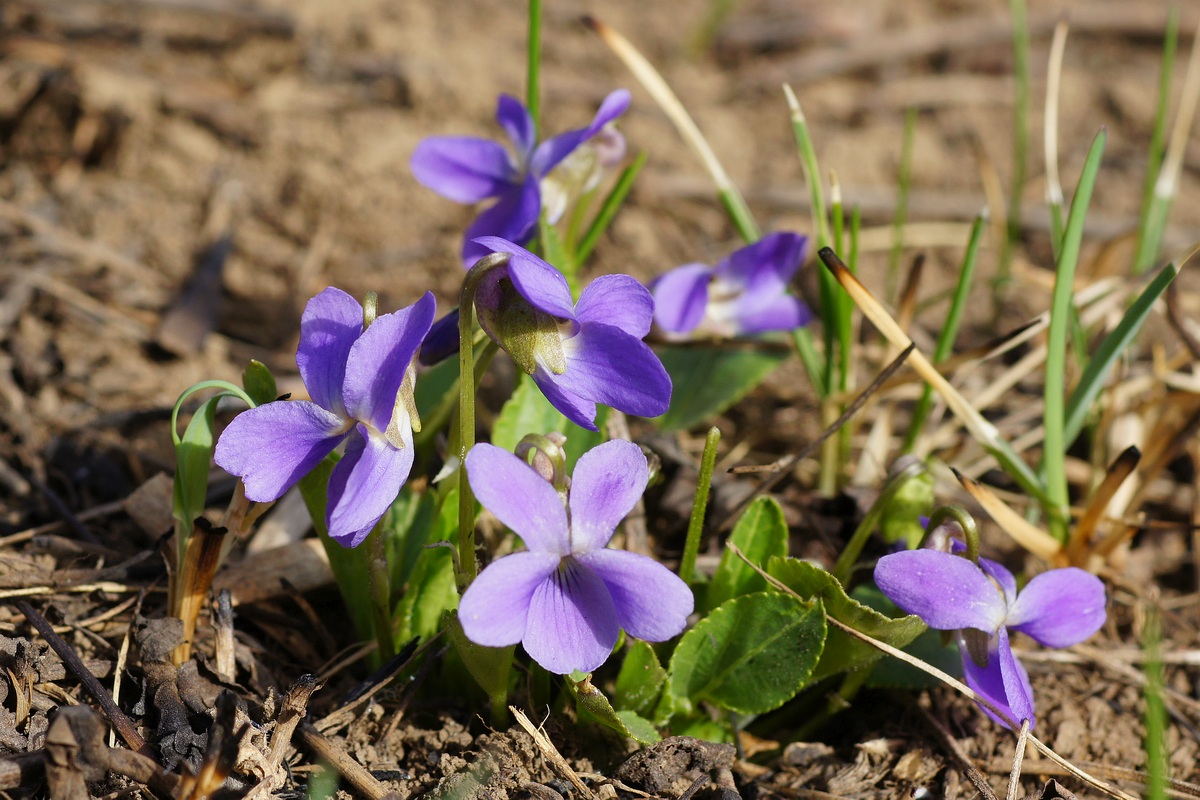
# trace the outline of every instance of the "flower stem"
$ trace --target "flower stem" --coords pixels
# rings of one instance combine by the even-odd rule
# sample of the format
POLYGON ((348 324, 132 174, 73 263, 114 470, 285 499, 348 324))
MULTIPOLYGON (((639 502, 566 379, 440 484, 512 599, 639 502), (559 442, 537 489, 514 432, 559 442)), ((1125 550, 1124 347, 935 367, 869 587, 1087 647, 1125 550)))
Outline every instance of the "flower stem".
POLYGON ((395 643, 392 626, 390 580, 387 555, 385 526, 378 523, 367 537, 368 555, 368 577, 375 637, 379 647, 379 658, 385 662, 395 656, 395 643))
POLYGON ((717 454, 717 448, 720 438, 720 430, 714 426, 708 432, 702 457, 699 476, 683 554, 679 568, 679 577, 686 583, 690 584, 693 576, 705 519, 707 503, 717 454))
POLYGON ((940 526, 948 522, 952 522, 960 528, 963 534, 963 540, 966 545, 966 557, 974 563, 978 564, 979 554, 979 536, 977 526, 972 516, 961 506, 953 505, 939 507, 932 512, 926 532, 931 532, 940 526))
POLYGON ((535 132, 538 128, 540 107, 540 67, 541 45, 541 25, 542 19, 541 0, 529 0, 528 11, 528 43, 527 64, 526 103, 527 109, 533 121, 535 132))

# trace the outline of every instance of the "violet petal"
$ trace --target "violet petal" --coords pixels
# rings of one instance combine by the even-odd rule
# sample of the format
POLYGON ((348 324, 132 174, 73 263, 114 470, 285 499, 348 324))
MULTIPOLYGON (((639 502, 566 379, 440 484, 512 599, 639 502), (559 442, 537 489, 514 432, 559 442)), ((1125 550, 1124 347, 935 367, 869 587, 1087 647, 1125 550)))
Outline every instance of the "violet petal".
POLYGON ((553 486, 513 453, 486 443, 479 443, 468 452, 465 463, 471 488, 482 505, 522 539, 529 550, 546 553, 561 557, 569 553, 568 519, 565 507, 553 486))
POLYGON ((1009 626, 1030 636, 1040 643, 1050 647, 1066 647, 1082 642, 1094 634, 1104 623, 1106 616, 1104 584, 1095 576, 1079 568, 1067 567, 1048 571, 1035 576, 1023 589, 1010 609, 1007 621, 1009 626))
POLYGON ((604 126, 624 113, 630 103, 631 95, 627 90, 619 89, 609 94, 602 103, 589 127, 569 131, 546 140, 537 147, 530 161, 531 172, 540 178, 545 176, 566 157, 586 141, 596 135, 604 126))
POLYGON ((812 313, 802 301, 788 294, 779 294, 762 302, 764 298, 746 293, 741 296, 734 308, 735 328, 742 334, 755 334, 773 331, 790 330, 807 324, 812 319, 812 313))
POLYGON ((522 247, 502 237, 486 236, 473 241, 493 252, 509 253, 511 257, 508 266, 508 274, 517 292, 535 308, 554 317, 567 320, 575 320, 574 304, 569 286, 564 276, 550 264, 522 247))
POLYGON ((342 290, 330 287, 308 301, 302 316, 300 339, 296 359, 301 376, 312 400, 323 408, 341 416, 346 415, 342 394, 347 358, 352 347, 362 331, 363 309, 357 300, 342 290))
POLYGON ((806 237, 794 233, 778 232, 762 237, 759 241, 737 250, 715 267, 716 276, 723 281, 753 293, 765 292, 772 294, 782 293, 803 262, 807 241, 806 237))
POLYGON ((401 427, 405 447, 395 448, 380 434, 372 434, 360 423, 355 433, 349 437, 344 455, 334 468, 329 479, 326 521, 329 536, 344 547, 354 547, 361 543, 395 500, 410 472, 415 457, 411 428, 401 427))
POLYGON ((665 641, 679 634, 686 625, 687 617, 693 612, 694 602, 692 592, 678 576, 661 564, 648 557, 614 549, 600 549, 580 556, 579 560, 598 574, 612 594, 619 624, 632 636, 651 642, 665 641))
POLYGON ((496 121, 506 132, 516 149, 522 164, 527 163, 536 144, 536 130, 531 116, 523 104, 517 99, 506 94, 501 94, 497 102, 496 121))
POLYGON ((270 502, 277 499, 335 449, 345 436, 346 423, 338 416, 309 401, 275 401, 245 411, 237 415, 223 431, 215 448, 215 462, 228 472, 242 478, 247 498, 256 502, 270 502))
POLYGON ((598 277, 585 287, 575 308, 575 317, 579 322, 594 321, 614 326, 639 339, 648 335, 654 316, 654 299, 647 289, 631 276, 622 274, 612 274, 598 277))
POLYGON ((536 179, 528 175, 522 183, 512 184, 500 195, 496 203, 479 214, 468 227, 464 240, 462 255, 464 265, 469 268, 480 258, 492 251, 475 240, 481 237, 495 237, 512 242, 527 242, 534 234, 541 208, 540 192, 536 179))
POLYGON ((561 413, 570 421, 588 430, 598 431, 595 421, 597 410, 595 402, 565 389, 556 382, 559 377, 539 367, 532 377, 536 384, 553 407, 561 413))
POLYGON ((347 359, 343 395, 348 413, 354 418, 368 423, 381 433, 387 431, 395 409, 399 390, 407 369, 432 324, 437 304, 432 294, 427 292, 413 305, 388 314, 378 316, 353 345, 347 359))
POLYGON ((663 330, 674 333, 687 333, 695 329, 703 320, 708 302, 709 288, 713 273, 711 267, 700 263, 692 263, 675 268, 665 273, 655 280, 651 287, 655 305, 654 320, 663 330))
MULTIPOLYGON (((1029 719, 1032 727, 1034 719, 1032 691, 1027 674, 1012 652, 1006 632, 1002 627, 989 648, 988 664, 982 668, 976 664, 962 647, 962 657, 965 681, 969 687, 985 697, 1019 724, 1023 719, 1029 719)), ((989 709, 981 705, 981 709, 995 722, 1005 727, 1010 726, 989 709)))
POLYGON ((580 456, 573 471, 569 497, 571 549, 574 554, 579 554, 604 548, 620 522, 633 508, 644 491, 649 479, 649 471, 646 457, 635 443, 623 440, 613 440, 594 447, 580 456))
POLYGON ((466 136, 438 136, 424 139, 417 145, 410 159, 410 169, 418 182, 448 199, 462 203, 474 203, 502 194, 520 178, 509 153, 503 145, 493 140, 466 136))
POLYGON ((503 557, 486 567, 464 592, 459 603, 458 616, 464 632, 473 643, 488 647, 503 647, 519 643, 525 634, 531 599, 538 586, 550 578, 559 565, 559 557, 543 552, 525 551, 503 557))
POLYGON ((938 551, 923 549, 890 554, 879 559, 874 574, 878 588, 906 613, 919 615, 930 628, 944 630, 975 628, 991 634, 1004 624, 1007 608, 1001 592, 977 565, 962 557, 938 551))
POLYGON ((1015 577, 1008 569, 998 562, 980 556, 979 561, 980 567, 986 574, 993 578, 1003 591, 1007 603, 1011 606, 1017 598, 1017 585, 1015 577))
POLYGON ((550 578, 539 585, 531 598, 523 645, 530 657, 551 673, 566 674, 575 670, 590 672, 600 666, 609 656, 619 634, 619 627, 613 599, 603 581, 593 572, 572 559, 566 559, 550 578))
POLYGON ((652 350, 640 340, 613 326, 592 322, 581 326, 577 335, 563 342, 568 365, 563 375, 548 375, 549 379, 568 392, 611 406, 626 413, 646 417, 653 417, 664 414, 670 404, 671 380, 662 364, 652 350))

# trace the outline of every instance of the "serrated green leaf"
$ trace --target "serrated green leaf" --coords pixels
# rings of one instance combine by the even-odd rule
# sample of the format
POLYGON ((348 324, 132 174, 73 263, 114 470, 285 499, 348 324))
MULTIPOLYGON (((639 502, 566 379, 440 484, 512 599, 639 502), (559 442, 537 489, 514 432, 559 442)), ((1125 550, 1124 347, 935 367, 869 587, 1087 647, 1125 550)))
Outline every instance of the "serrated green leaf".
MULTIPOLYGON (((570 421, 551 405, 531 378, 522 374, 516 388, 511 397, 505 403, 493 427, 491 443, 496 446, 513 452, 523 437, 530 433, 543 434, 554 432, 563 433, 568 438, 564 446, 569 470, 581 454, 603 442, 604 434, 587 430, 570 421)), ((603 432, 608 412, 607 407, 598 406, 596 425, 603 432)))
MULTIPOLYGON (((755 499, 738 520, 729 539, 751 562, 765 568, 769 559, 787 555, 788 531, 782 508, 774 498, 764 496, 755 499)), ((767 583, 763 577, 730 549, 726 549, 709 586, 704 608, 711 609, 734 597, 767 590, 767 583)))
MULTIPOLYGON (((839 582, 828 572, 813 564, 793 558, 775 557, 768 562, 767 569, 770 575, 806 599, 819 599, 829 616, 874 638, 902 649, 926 630, 926 626, 918 617, 911 615, 894 619, 848 596, 839 582)), ((812 680, 818 680, 840 672, 866 667, 880 659, 884 653, 836 628, 830 628, 820 662, 814 670, 812 680)))
POLYGON ((825 618, 819 601, 807 602, 779 592, 763 592, 736 597, 722 605, 684 634, 671 658, 667 688, 680 710, 691 711, 699 701, 707 701, 726 709, 745 714, 765 713, 785 703, 807 684, 821 654, 826 633, 825 618))
POLYGON ((759 349, 721 349, 697 347, 666 347, 659 350, 659 355, 673 382, 671 403, 666 413, 656 419, 658 426, 667 431, 687 429, 706 421, 728 408, 743 397, 789 356, 784 352, 769 352, 759 349))
POLYGON ((661 665, 656 654, 651 645, 644 641, 635 641, 628 650, 617 678, 614 696, 615 707, 624 711, 631 711, 645 717, 653 716, 655 708, 661 695, 667 672, 661 665))
POLYGON ((248 395, 259 405, 275 401, 279 397, 276 382, 272 373, 265 365, 256 360, 251 360, 244 370, 242 377, 243 387, 248 395))
POLYGON ((604 694, 591 683, 588 675, 577 681, 568 676, 566 682, 568 689, 574 698, 582 717, 590 716, 595 721, 625 736, 647 745, 656 743, 662 739, 653 724, 632 711, 617 712, 604 694))

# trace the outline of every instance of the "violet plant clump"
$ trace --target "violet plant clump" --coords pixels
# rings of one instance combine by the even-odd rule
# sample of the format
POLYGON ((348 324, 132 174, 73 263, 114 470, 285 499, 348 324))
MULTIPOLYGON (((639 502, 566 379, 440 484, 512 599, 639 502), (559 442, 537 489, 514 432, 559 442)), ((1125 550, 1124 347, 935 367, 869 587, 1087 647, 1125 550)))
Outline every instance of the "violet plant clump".
POLYGON ((655 302, 654 322, 669 338, 730 337, 793 329, 805 325, 813 315, 803 302, 788 292, 788 285, 803 263, 808 237, 780 231, 736 251, 713 267, 700 263, 685 264, 658 277, 650 286, 655 302))
POLYGON ((550 264, 516 244, 497 237, 483 237, 475 241, 489 252, 508 253, 508 262, 485 273, 475 293, 475 306, 481 326, 536 383, 550 403, 564 416, 584 428, 595 431, 596 403, 601 403, 627 413, 645 417, 659 416, 668 409, 672 387, 670 378, 658 357, 642 340, 650 330, 655 305, 649 291, 629 275, 604 275, 585 287, 576 304, 564 276, 550 264))
MULTIPOLYGON (((1026 671, 1011 649, 1008 630, 1020 631, 1046 647, 1068 647, 1088 639, 1101 628, 1106 618, 1104 585, 1096 576, 1076 567, 1053 569, 1033 577, 1019 593, 1014 575, 997 562, 981 557, 978 564, 959 554, 924 548, 885 555, 878 561, 874 575, 877 586, 904 612, 918 615, 930 628, 956 632, 966 683, 1018 724, 1027 719, 1032 727, 1035 718, 1032 689, 1026 671)), ((986 714, 1001 725, 1009 724, 983 705, 986 714)))
POLYGON ((617 163, 624 154, 624 141, 610 124, 628 109, 630 93, 622 88, 605 97, 590 126, 566 132, 537 143, 535 124, 524 104, 509 95, 500 95, 495 119, 508 135, 513 152, 497 141, 469 136, 437 136, 424 139, 415 149, 409 164, 418 182, 449 199, 463 203, 476 203, 493 198, 495 202, 478 215, 466 231, 462 253, 463 262, 468 267, 489 251, 477 242, 478 237, 496 236, 524 245, 532 239, 544 209, 552 225, 564 211, 570 194, 593 189, 605 169, 617 163), (595 145, 580 151, 594 140, 595 145))
POLYGON ((625 440, 613 440, 593 448, 578 459, 569 491, 563 497, 553 484, 514 454, 488 444, 478 444, 466 455, 465 464, 471 487, 482 504, 523 540, 528 550, 503 557, 487 566, 464 592, 459 605, 459 619, 466 637, 480 646, 503 647, 521 643, 532 659, 552 673, 592 672, 608 658, 622 629, 635 638, 658 643, 681 633, 693 608, 693 594, 680 578, 652 558, 607 547, 618 523, 630 512, 647 485, 650 469, 639 447, 625 440))
POLYGON ((434 318, 435 300, 429 292, 410 307, 379 316, 366 325, 363 306, 348 294, 332 286, 310 300, 303 313, 297 361, 301 376, 312 400, 277 400, 240 413, 222 433, 215 449, 215 463, 243 480, 246 497, 256 502, 272 502, 281 496, 345 441, 345 453, 330 474, 326 522, 330 537, 347 548, 359 545, 395 500, 414 462, 413 430, 420 427, 413 397, 416 353, 434 318))

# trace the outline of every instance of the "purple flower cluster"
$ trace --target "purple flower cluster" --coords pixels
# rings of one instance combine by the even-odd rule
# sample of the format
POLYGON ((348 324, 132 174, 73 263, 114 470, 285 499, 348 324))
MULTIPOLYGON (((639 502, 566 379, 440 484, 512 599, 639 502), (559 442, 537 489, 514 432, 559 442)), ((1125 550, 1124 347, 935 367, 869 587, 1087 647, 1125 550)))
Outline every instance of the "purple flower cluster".
POLYGON ((525 107, 513 97, 500 95, 495 119, 509 137, 514 153, 498 142, 471 136, 444 136, 425 138, 414 151, 409 165, 418 182, 451 200, 471 204, 494 198, 496 202, 479 214, 466 231, 461 258, 468 267, 488 251, 478 243, 478 237, 495 236, 523 245, 531 239, 545 205, 553 222, 565 207, 565 185, 581 184, 580 190, 594 185, 597 168, 617 162, 624 151, 624 142, 607 127, 629 106, 630 93, 619 89, 606 97, 590 125, 537 142, 534 121, 525 107), (586 143, 599 136, 599 147, 580 163, 572 163, 564 181, 549 180, 552 172, 586 143))
MULTIPOLYGON (((1034 721, 1033 696, 1027 673, 1011 650, 1008 629, 1019 631, 1048 647, 1065 647, 1085 641, 1101 627, 1106 619, 1104 583, 1081 568, 1052 569, 1036 576, 1019 593, 1014 575, 997 562, 980 557, 978 565, 960 555, 931 549, 920 549, 887 555, 879 560, 874 574, 877 585, 902 611, 919 616, 930 628, 957 632, 966 683, 1016 722, 1034 721)), ((986 714, 1000 724, 1007 724, 984 706, 986 714)))
POLYGON ((514 454, 487 444, 476 445, 464 460, 471 488, 485 507, 522 538, 528 550, 504 557, 487 566, 462 595, 458 615, 467 638, 482 646, 501 647, 521 643, 534 661, 553 673, 589 672, 600 666, 611 653, 621 629, 635 637, 655 643, 680 634, 693 607, 692 593, 679 577, 651 558, 607 547, 618 523, 630 512, 647 485, 649 474, 646 458, 635 444, 617 439, 593 448, 578 459, 565 505, 554 486, 514 454))

